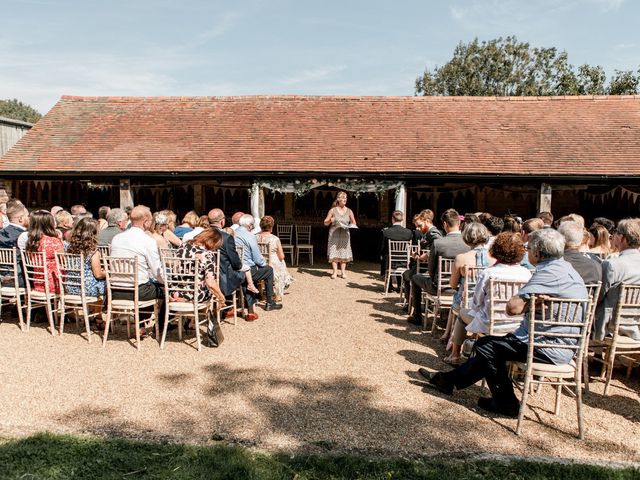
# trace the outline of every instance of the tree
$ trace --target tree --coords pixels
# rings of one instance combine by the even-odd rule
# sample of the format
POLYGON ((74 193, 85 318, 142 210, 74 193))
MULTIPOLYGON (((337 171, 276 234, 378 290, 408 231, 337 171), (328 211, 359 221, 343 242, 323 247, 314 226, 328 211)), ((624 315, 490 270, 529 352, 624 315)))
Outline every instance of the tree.
POLYGON ((16 99, 11 100, 0 100, 0 116, 31 123, 36 123, 42 116, 39 112, 30 106, 21 102, 16 99))
POLYGON ((415 82, 415 95, 482 96, 537 96, 560 95, 592 95, 632 93, 637 91, 640 80, 640 73, 637 77, 631 72, 617 72, 607 89, 604 67, 585 64, 576 69, 568 62, 568 54, 564 51, 560 52, 555 48, 534 48, 525 42, 518 42, 515 36, 480 42, 476 39, 467 44, 459 43, 454 50, 452 59, 441 67, 437 67, 432 71, 427 69, 415 82))

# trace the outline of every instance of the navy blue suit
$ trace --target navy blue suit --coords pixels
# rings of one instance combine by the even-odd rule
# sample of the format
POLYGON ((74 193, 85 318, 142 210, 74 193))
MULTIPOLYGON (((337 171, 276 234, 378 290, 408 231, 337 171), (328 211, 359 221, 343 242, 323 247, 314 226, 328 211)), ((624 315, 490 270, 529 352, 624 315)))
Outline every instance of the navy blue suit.
MULTIPOLYGON (((25 287, 20 250, 17 247, 17 240, 20 234, 25 231, 11 224, 3 229, 0 229, 0 248, 12 248, 16 247, 17 274, 20 287, 25 287)), ((3 275, 12 274, 12 272, 3 272, 3 275)))
POLYGON ((234 238, 226 232, 219 230, 223 238, 223 242, 220 248, 220 272, 219 285, 222 292, 225 296, 231 295, 245 280, 245 275, 241 270, 242 266, 242 262, 238 255, 234 238))

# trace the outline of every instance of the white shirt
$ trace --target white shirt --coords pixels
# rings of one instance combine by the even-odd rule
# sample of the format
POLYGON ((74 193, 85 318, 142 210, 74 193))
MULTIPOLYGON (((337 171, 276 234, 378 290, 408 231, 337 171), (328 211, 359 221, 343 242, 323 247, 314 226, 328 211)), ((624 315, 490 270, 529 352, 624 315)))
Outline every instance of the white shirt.
POLYGON ((138 257, 138 281, 140 285, 147 283, 150 280, 154 280, 160 283, 164 283, 162 275, 162 266, 156 241, 150 236, 146 234, 144 230, 139 227, 133 226, 132 227, 115 236, 112 241, 111 246, 111 256, 116 257, 138 257))
MULTIPOLYGON (((520 265, 509 265, 499 263, 487 268, 479 274, 478 281, 476 286, 469 313, 474 318, 465 329, 471 333, 489 334, 490 297, 489 286, 489 279, 528 282, 531 277, 531 272, 526 268, 520 265)), ((512 325, 510 321, 508 326, 501 322, 501 330, 515 330, 522 320, 522 316, 516 317, 508 317, 505 312, 497 315, 499 320, 514 320, 512 325)))
POLYGON ((204 227, 195 227, 194 229, 184 234, 182 238, 182 242, 184 243, 195 238, 197 235, 204 231, 204 227))

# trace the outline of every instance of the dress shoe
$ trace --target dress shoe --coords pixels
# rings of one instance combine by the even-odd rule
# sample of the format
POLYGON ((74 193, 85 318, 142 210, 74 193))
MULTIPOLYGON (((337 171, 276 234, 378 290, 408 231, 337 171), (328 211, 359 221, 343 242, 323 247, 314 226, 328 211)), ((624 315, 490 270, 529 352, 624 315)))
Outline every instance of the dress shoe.
POLYGON ((264 311, 278 310, 282 309, 283 305, 275 302, 268 302, 264 307, 264 311))
POLYGON ((253 313, 248 313, 246 316, 245 320, 249 322, 251 322, 257 320, 259 318, 257 314, 253 313))
POLYGON ((454 390, 454 385, 445 381, 442 376, 441 372, 430 372, 424 368, 420 368, 418 371, 421 376, 427 380, 430 386, 432 386, 440 392, 446 395, 452 395, 454 390))
POLYGON ((511 405, 503 404, 497 404, 493 398, 482 397, 478 399, 477 405, 481 409, 493 413, 505 416, 511 418, 517 418, 519 414, 520 405, 517 403, 511 405))

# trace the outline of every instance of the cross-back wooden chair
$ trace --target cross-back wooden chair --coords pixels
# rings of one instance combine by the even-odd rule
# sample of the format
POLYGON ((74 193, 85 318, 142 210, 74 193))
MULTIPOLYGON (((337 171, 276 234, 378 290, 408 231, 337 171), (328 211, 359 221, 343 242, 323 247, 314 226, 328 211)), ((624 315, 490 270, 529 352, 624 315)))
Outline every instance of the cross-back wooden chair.
POLYGON ((269 249, 269 245, 268 241, 258 241, 259 250, 261 254, 264 258, 268 265, 270 265, 271 264, 270 259, 269 249))
POLYGON ((106 344, 110 325, 114 315, 125 316, 127 323, 127 335, 130 336, 130 324, 133 323, 136 339, 136 348, 140 350, 141 340, 141 327, 144 322, 140 318, 140 309, 154 306, 156 339, 158 335, 158 303, 157 299, 142 301, 139 298, 138 271, 138 257, 119 257, 105 256, 104 261, 106 277, 107 303, 107 312, 103 337, 103 348, 106 344), (123 292, 132 292, 133 300, 114 299, 112 294, 116 291, 123 292))
MULTIPOLYGON (((428 261, 419 261, 419 256, 426 251, 428 256, 428 250, 422 250, 421 249, 419 244, 415 245, 411 245, 410 250, 410 256, 417 255, 416 266, 416 274, 428 274, 428 261)), ((408 313, 411 314, 412 313, 413 297, 414 291, 413 284, 409 282, 410 285, 408 294, 406 300, 408 307, 408 313)))
POLYGON ((59 295, 55 293, 52 286, 49 282, 48 268, 46 260, 45 252, 29 252, 22 250, 21 254, 23 265, 23 270, 27 295, 26 330, 30 330, 31 316, 32 309, 36 306, 44 306, 45 308, 52 335, 56 334, 54 317, 54 313, 58 312, 58 305, 59 295), (44 291, 35 290, 33 286, 37 284, 44 286, 44 291))
POLYGON ((436 294, 431 294, 423 290, 423 296, 425 303, 425 308, 423 318, 423 330, 426 330, 429 317, 432 317, 431 333, 435 333, 437 326, 437 318, 441 309, 451 307, 453 300, 453 293, 445 293, 444 291, 450 288, 450 281, 453 269, 454 259, 448 259, 440 256, 437 277, 437 283, 436 294))
POLYGON ((207 323, 207 311, 211 304, 209 301, 200 303, 198 301, 200 289, 199 268, 200 264, 198 258, 183 258, 165 255, 162 260, 165 284, 165 319, 160 348, 164 349, 168 326, 171 321, 178 321, 178 338, 182 341, 183 323, 184 318, 193 319, 195 330, 197 350, 201 352, 201 336, 200 329, 202 325, 207 323), (176 297, 182 298, 177 302, 176 297))
MULTIPOLYGON (((586 286, 591 302, 589 314, 589 330, 587 336, 588 341, 592 331, 593 324, 595 317, 595 313, 601 288, 602 282, 598 282, 591 284, 586 284, 586 286)), ((589 354, 591 350, 591 343, 590 341, 586 348, 585 354, 583 357, 583 376, 584 374, 583 382, 586 392, 589 393, 589 370, 588 366, 589 354)), ((601 352, 601 349, 596 349, 600 352, 601 352)))
POLYGON ((295 225, 296 240, 295 244, 296 258, 296 266, 299 262, 300 253, 307 253, 308 255, 310 264, 313 265, 313 259, 314 247, 311 241, 311 225, 295 225))
POLYGON ((289 253, 291 257, 291 263, 293 264, 294 260, 294 256, 295 248, 293 241, 293 224, 282 224, 278 223, 276 226, 276 235, 280 239, 282 248, 285 255, 289 253))
POLYGON ((161 261, 164 257, 168 257, 173 256, 174 252, 172 248, 168 247, 161 247, 157 250, 159 250, 159 254, 161 261))
POLYGON ((568 390, 576 399, 579 438, 584 439, 582 403, 582 374, 583 356, 586 351, 589 320, 590 300, 557 298, 543 299, 532 295, 529 304, 529 338, 527 358, 526 362, 513 362, 515 370, 524 373, 522 397, 516 430, 516 434, 520 435, 531 384, 548 384, 556 387, 555 414, 559 413, 562 388, 568 390), (534 350, 543 351, 548 348, 571 350, 573 357, 570 363, 562 365, 543 363, 534 361, 534 350))
POLYGON ((403 282, 402 281, 402 275, 409 267, 411 241, 400 241, 388 240, 388 247, 387 266, 385 274, 385 284, 384 295, 386 296, 388 293, 392 278, 400 278, 400 295, 402 295, 403 282))
POLYGON ((490 278, 488 282, 489 298, 489 316, 488 335, 497 336, 502 336, 515 331, 523 320, 523 315, 515 316, 508 316, 506 312, 506 305, 511 298, 517 295, 519 291, 527 282, 521 281, 509 281, 490 278))
POLYGON ((604 352, 604 359, 600 359, 597 355, 594 360, 603 364, 601 375, 605 380, 604 396, 608 395, 616 357, 623 356, 635 360, 628 356, 640 354, 640 322, 640 284, 621 284, 619 298, 610 321, 612 336, 607 336, 601 341, 591 340, 589 349, 604 352))
POLYGON ((79 331, 79 323, 80 317, 84 320, 88 343, 91 343, 92 334, 90 324, 90 318, 101 317, 101 307, 103 302, 102 298, 94 296, 88 296, 86 292, 84 265, 85 258, 83 254, 72 254, 61 252, 56 252, 56 263, 59 271, 60 287, 60 319, 59 332, 62 337, 64 330, 64 316, 69 312, 75 314, 76 327, 79 331))
POLYGON ((104 259, 106 257, 111 255, 111 246, 109 245, 99 245, 97 248, 100 253, 102 258, 104 259))
POLYGON ((17 248, 0 248, 0 323, 2 320, 2 305, 16 304, 20 329, 24 331, 25 327, 24 320, 24 304, 26 300, 26 288, 20 287, 19 280, 17 254, 17 248))

